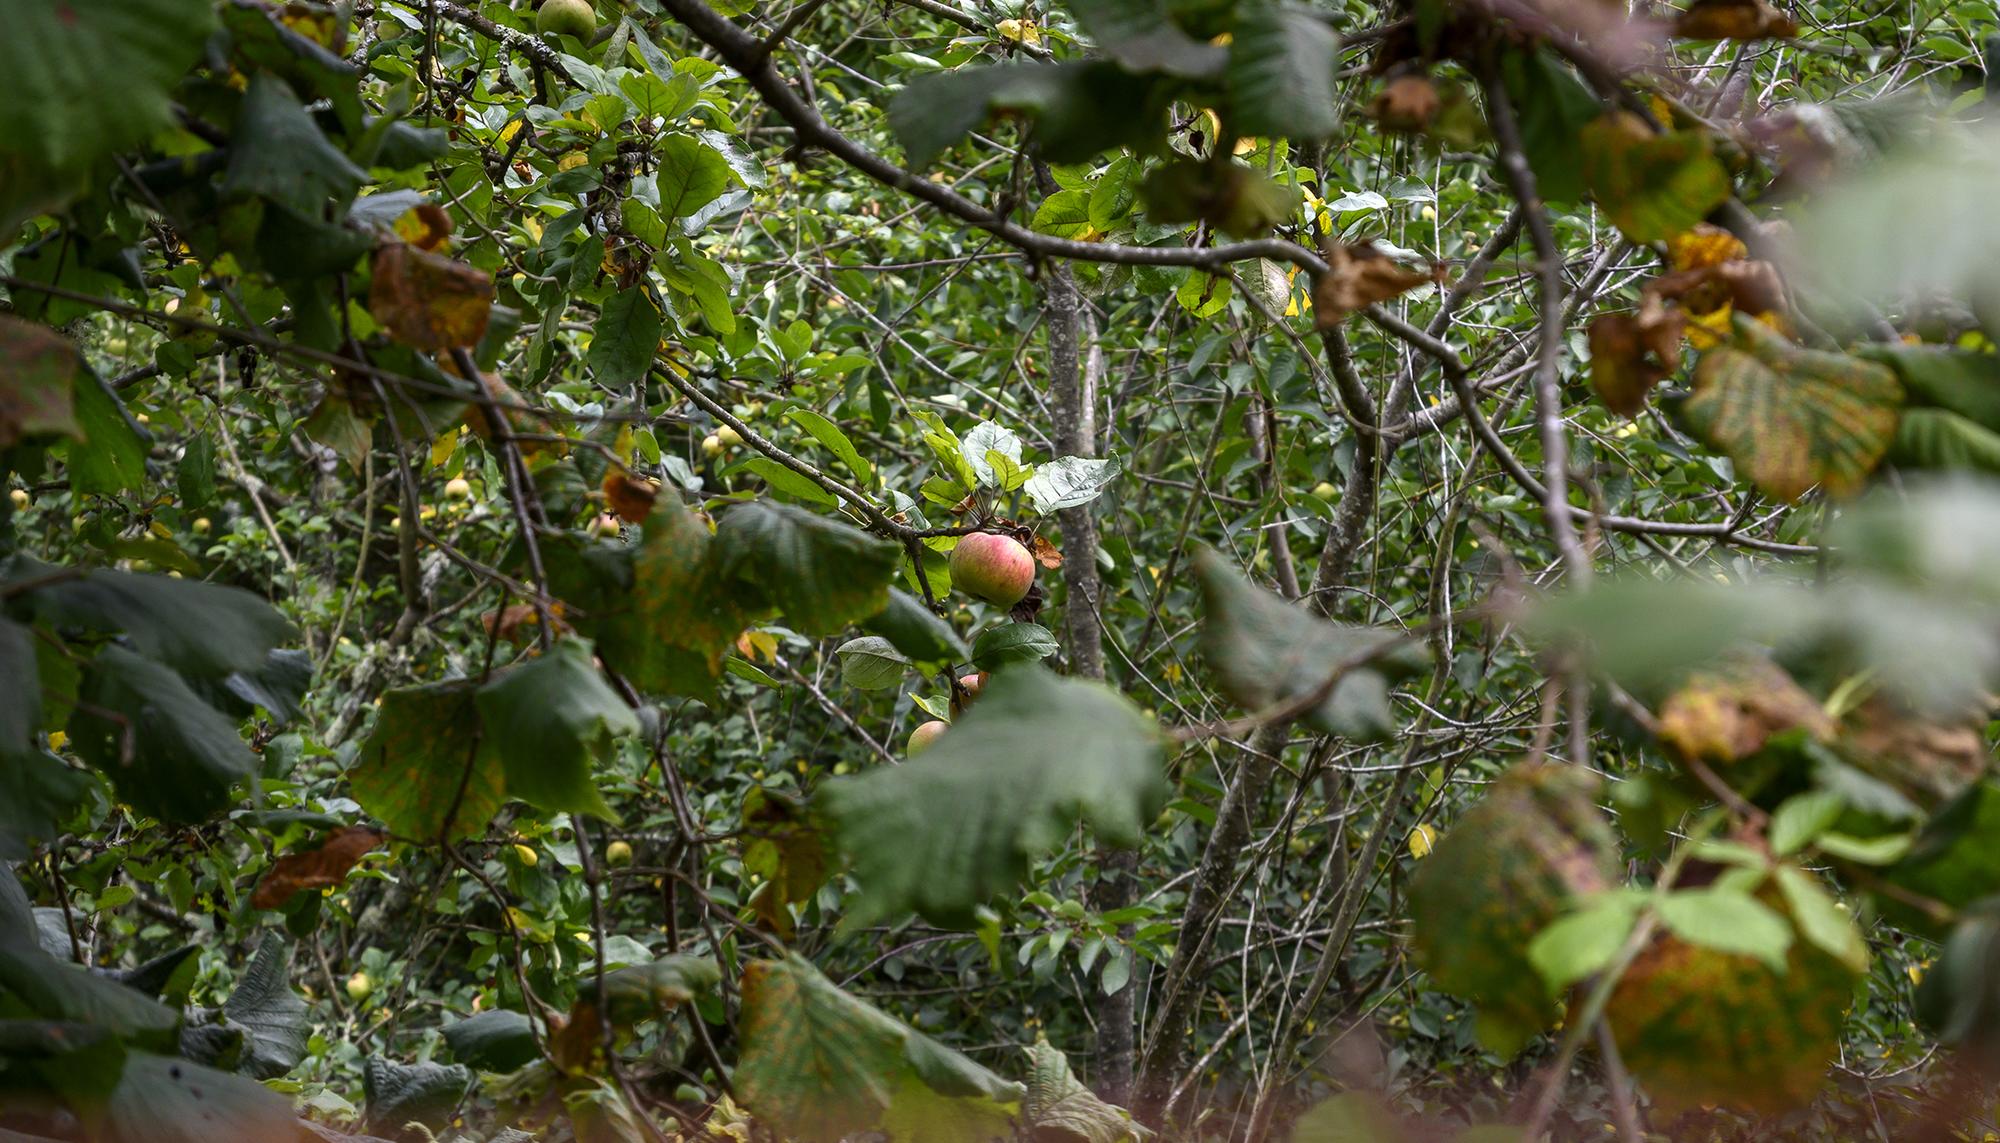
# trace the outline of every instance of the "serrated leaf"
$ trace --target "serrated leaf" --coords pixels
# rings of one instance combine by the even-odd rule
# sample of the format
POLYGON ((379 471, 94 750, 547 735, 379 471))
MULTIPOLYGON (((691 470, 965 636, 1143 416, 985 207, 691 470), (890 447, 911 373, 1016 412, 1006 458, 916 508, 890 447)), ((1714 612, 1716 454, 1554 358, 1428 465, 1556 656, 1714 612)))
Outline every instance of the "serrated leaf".
POLYGON ((1145 1138, 1153 1133, 1135 1122, 1130 1113, 1101 1099, 1074 1075, 1066 1055, 1044 1040, 1026 1049, 1031 1069, 1022 1110, 1023 1125, 1037 1138, 1050 1136, 1079 1143, 1124 1143, 1145 1138))
POLYGON ((836 650, 844 683, 861 690, 882 690, 897 687, 912 663, 895 648, 887 638, 869 636, 850 640, 836 650))
POLYGON ((1057 677, 1038 667, 1024 665, 995 674, 978 701, 920 757, 901 766, 834 781, 823 786, 818 799, 853 861, 862 892, 847 922, 855 925, 913 910, 940 924, 966 926, 976 906, 1019 883, 1032 860, 1068 836, 1080 818, 1110 844, 1135 845, 1167 796, 1158 731, 1128 701, 1099 684, 1057 677))
POLYGON ((1055 654, 1060 647, 1047 628, 1031 623, 1008 623, 987 629, 975 639, 971 652, 971 661, 980 671, 992 671, 1016 663, 1033 663, 1055 654))
POLYGON ((427 842, 453 840, 482 833, 506 800, 505 777, 493 739, 480 735, 474 681, 458 680, 385 692, 373 727, 348 775, 352 795, 360 805, 399 835, 427 842))
POLYGON ((725 513, 715 535, 722 575, 738 583, 752 586, 765 602, 777 607, 791 624, 812 635, 830 635, 855 621, 879 613, 888 603, 888 585, 902 559, 900 547, 840 522, 793 506, 763 500, 737 505, 725 513))
POLYGON ((181 676, 166 667, 117 645, 102 648, 86 669, 79 705, 69 729, 76 751, 108 777, 124 799, 145 813, 175 822, 198 822, 226 805, 233 785, 256 771, 256 758, 239 736, 235 723, 204 703, 181 676))
POLYGON ((1031 222, 1032 228, 1037 232, 1067 239, 1085 239, 1091 232, 1089 194, 1080 190, 1059 190, 1043 201, 1037 208, 1031 222))
POLYGON ((307 1004, 291 989, 288 972, 288 949, 282 937, 268 932, 222 1008, 224 1016, 247 1031, 239 1070, 257 1079, 268 1079, 288 1073, 305 1058, 307 1047, 307 1004))
POLYGON ((594 377, 601 384, 615 388, 627 386, 644 378, 658 350, 662 327, 662 314, 644 286, 637 286, 611 295, 601 308, 585 360, 594 377))
POLYGON ((1853 920, 1815 876, 1796 866, 1779 865, 1774 875, 1792 921, 1800 936, 1857 974, 1866 973, 1868 965, 1867 945, 1853 920))
POLYGON ((1645 899, 1640 895, 1612 891, 1602 895, 1578 911, 1564 916, 1539 932, 1529 947, 1527 956, 1552 994, 1559 994, 1576 982, 1594 974, 1608 965, 1630 934, 1645 899))
POLYGON ((1783 856, 1799 851, 1839 820, 1846 807, 1845 799, 1833 791, 1815 790, 1795 795, 1782 803, 1772 812, 1767 831, 1772 854, 1783 856))
POLYGON ((591 645, 581 639, 563 639, 541 657, 501 674, 478 691, 476 702, 486 737, 494 742, 501 759, 507 795, 550 812, 585 813, 614 823, 619 819, 600 795, 591 762, 609 751, 612 739, 639 732, 639 717, 605 681, 594 664, 591 645))
MULTIPOLYGON (((1345 663, 1399 639, 1394 633, 1332 624, 1247 583, 1216 552, 1204 548, 1195 556, 1194 567, 1203 590, 1205 620, 1200 633, 1202 653, 1231 700, 1254 712, 1316 692, 1345 663)), ((1305 721, 1326 732, 1366 741, 1386 740, 1397 726, 1389 700, 1389 684, 1422 669, 1428 658, 1420 648, 1410 645, 1381 653, 1363 665, 1349 669, 1325 699, 1304 716, 1305 721)))
POLYGON ((1705 352, 1694 373, 1693 395, 1685 402, 1685 418, 1697 434, 1729 455, 1760 490, 1782 500, 1794 501, 1817 484, 1836 497, 1857 491, 1887 450, 1895 432, 1903 392, 1892 371, 1878 364, 1835 353, 1801 349, 1753 319, 1736 315, 1734 341, 1705 352))
POLYGON ((808 962, 794 955, 783 961, 752 961, 745 969, 742 985, 741 1058, 734 1076, 736 1097, 760 1120, 801 1143, 827 1143, 897 1124, 904 1129, 893 1138, 980 1138, 1006 1135, 1023 1090, 835 987, 808 962), (957 1129, 974 1125, 975 1134, 938 1134, 940 1115, 956 1119, 957 1129))
POLYGON ((1337 130, 1339 119, 1335 83, 1340 41, 1327 22, 1310 10, 1280 4, 1262 3, 1246 6, 1237 16, 1229 49, 1226 79, 1229 93, 1230 127, 1241 136, 1278 136, 1302 141, 1323 138, 1337 130))
POLYGON ((82 429, 82 439, 65 445, 71 487, 78 492, 110 495, 140 489, 145 483, 147 445, 115 393, 92 371, 86 370, 73 387, 74 407, 77 420, 82 429))
POLYGON ((662 220, 671 221, 689 216, 721 195, 730 185, 732 171, 725 157, 704 142, 687 136, 675 135, 658 144, 657 211, 662 220))

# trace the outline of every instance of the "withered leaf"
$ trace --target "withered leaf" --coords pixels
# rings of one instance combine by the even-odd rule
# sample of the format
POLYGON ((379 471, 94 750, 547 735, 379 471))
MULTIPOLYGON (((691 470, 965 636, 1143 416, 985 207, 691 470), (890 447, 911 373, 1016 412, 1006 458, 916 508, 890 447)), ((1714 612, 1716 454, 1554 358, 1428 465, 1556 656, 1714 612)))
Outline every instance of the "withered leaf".
POLYGON ((1834 726, 1820 703, 1798 685, 1785 671, 1764 658, 1743 658, 1722 668, 1693 675, 1662 706, 1658 715, 1658 737, 1684 760, 1728 764, 1757 753, 1773 735, 1800 727, 1817 740, 1831 739, 1834 726))
POLYGON ((1034 558, 1041 567, 1051 570, 1060 568, 1063 564, 1063 554, 1041 535, 1035 535, 1032 540, 1031 549, 1034 558))
POLYGON ((74 414, 72 386, 82 373, 84 361, 74 346, 49 327, 11 317, 0 316, 0 448, 6 448, 28 434, 57 433, 80 438, 84 434, 74 414))
POLYGON ((396 219, 393 227, 397 236, 422 250, 434 251, 452 235, 454 226, 448 214, 435 203, 419 203, 396 219))
POLYGON ((1313 284, 1313 304, 1317 329, 1325 330, 1336 326, 1350 314, 1433 281, 1433 273, 1403 268, 1369 242, 1355 245, 1328 244, 1325 251, 1328 268, 1313 284))
POLYGON ((389 243, 377 249, 373 262, 369 307, 371 313, 396 340, 421 350, 436 351, 475 346, 486 332, 495 288, 489 275, 467 264, 402 243, 389 243))
POLYGON ((1388 81, 1369 104, 1368 113, 1384 130, 1413 133, 1426 131, 1439 113, 1442 101, 1436 86, 1427 76, 1412 74, 1397 77, 1388 81))
POLYGON ((1697 0, 1678 17, 1673 30, 1675 35, 1686 39, 1723 40, 1752 40, 1795 37, 1799 31, 1796 22, 1764 0, 1697 0))
POLYGON ((260 881, 250 901, 254 909, 266 910, 278 908, 300 891, 338 886, 363 856, 387 840, 387 835, 364 827, 339 827, 329 833, 317 849, 278 857, 260 881))
POLYGON ((1647 393, 1677 366, 1685 321, 1683 314, 1654 302, 1643 305, 1637 314, 1605 314, 1592 320, 1588 332, 1591 355, 1591 385, 1605 407, 1620 416, 1633 417, 1643 408, 1647 393))
POLYGON ((641 524, 651 513, 659 490, 657 486, 623 472, 608 471, 602 482, 602 490, 612 512, 626 523, 641 524))

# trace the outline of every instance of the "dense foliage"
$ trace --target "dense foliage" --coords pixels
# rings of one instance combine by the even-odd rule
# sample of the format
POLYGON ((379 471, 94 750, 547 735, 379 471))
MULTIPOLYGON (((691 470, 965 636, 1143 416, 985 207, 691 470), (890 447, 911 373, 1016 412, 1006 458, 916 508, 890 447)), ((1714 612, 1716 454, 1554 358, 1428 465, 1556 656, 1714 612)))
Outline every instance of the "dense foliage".
POLYGON ((0 469, 0 1112, 0 1141, 550 1140, 1417 1140, 1990 1138, 2000 1047, 2000 794, 1991 727, 2000 675, 2000 165, 1985 60, 1993 3, 1525 0, 881 0, 14 0, 0 31, 0 469))

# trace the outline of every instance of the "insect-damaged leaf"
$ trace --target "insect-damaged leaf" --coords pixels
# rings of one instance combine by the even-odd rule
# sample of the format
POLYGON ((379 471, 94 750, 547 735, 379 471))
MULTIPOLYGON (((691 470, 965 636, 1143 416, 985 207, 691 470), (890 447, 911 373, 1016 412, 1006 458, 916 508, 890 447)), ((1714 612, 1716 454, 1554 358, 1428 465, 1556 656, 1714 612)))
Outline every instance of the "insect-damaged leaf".
POLYGON ((1202 586, 1206 619, 1201 629, 1201 651, 1230 699, 1253 712, 1312 695, 1342 671, 1338 682, 1302 718, 1324 732, 1360 740, 1380 741, 1394 733, 1395 721, 1389 701, 1389 683, 1421 670, 1429 659, 1421 647, 1386 631, 1332 624, 1245 582, 1213 550, 1203 549, 1195 557, 1195 569, 1202 586))
POLYGON ((437 684, 393 690, 384 694, 373 731, 362 745, 348 781, 356 801, 400 835, 423 841, 451 840, 483 832, 506 800, 504 777, 492 738, 480 736, 473 680, 456 680, 437 684))
POLYGON ((420 350, 437 351, 475 346, 485 333, 491 312, 494 288, 490 275, 465 263, 402 243, 381 246, 374 255, 369 311, 397 340, 420 350))
POLYGON ((1883 365, 1838 353, 1801 349, 1759 322, 1738 314, 1734 321, 1734 341, 1705 353, 1694 373, 1693 393, 1683 410, 1688 423, 1707 442, 1729 455, 1761 491, 1789 502, 1797 499, 1816 484, 1832 495, 1845 496, 1858 490, 1888 449, 1895 432, 1904 392, 1894 372, 1883 365))

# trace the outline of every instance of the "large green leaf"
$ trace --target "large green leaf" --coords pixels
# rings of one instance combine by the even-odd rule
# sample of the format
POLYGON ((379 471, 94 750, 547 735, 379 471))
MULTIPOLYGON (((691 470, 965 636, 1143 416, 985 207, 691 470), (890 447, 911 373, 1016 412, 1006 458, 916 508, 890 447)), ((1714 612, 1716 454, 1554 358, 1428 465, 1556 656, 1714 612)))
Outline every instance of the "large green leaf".
POLYGON ((1547 51, 1509 51, 1502 59, 1503 82, 1519 121, 1523 149, 1535 176, 1537 192, 1546 202, 1559 205, 1579 202, 1586 191, 1578 143, 1582 130, 1599 115, 1602 106, 1574 72, 1547 51))
POLYGON ((361 746, 348 780, 355 800, 397 834, 422 841, 450 840, 482 833, 506 800, 505 775, 492 737, 481 735, 473 681, 456 680, 425 686, 396 689, 384 693, 373 729, 361 746))
POLYGON ((269 73, 259 72, 251 79, 229 148, 229 165, 223 186, 225 196, 256 196, 317 219, 329 199, 343 204, 368 176, 332 144, 286 83, 269 73))
POLYGON ((101 1028, 141 1046, 171 1048, 181 1014, 131 988, 50 955, 32 942, 0 943, 0 1010, 49 1020, 73 1022, 101 1028))
POLYGON ((638 716, 604 680, 594 664, 589 642, 567 638, 534 661, 506 672, 479 690, 477 704, 487 738, 494 743, 502 761, 507 795, 548 811, 589 814, 612 822, 618 819, 599 793, 592 773, 591 761, 605 752, 613 738, 638 732, 638 716))
POLYGON ((1152 1132, 1133 1121, 1130 1113, 1101 1099, 1075 1076, 1066 1055, 1043 1039, 1026 1049, 1031 1068, 1021 1118, 1034 1139, 1074 1140, 1078 1143, 1125 1143, 1147 1137, 1152 1132))
POLYGON ((612 295, 601 308, 586 358, 593 377, 601 384, 612 387, 624 387, 644 378, 659 348, 662 325, 662 313, 642 285, 612 295))
POLYGON ((370 1130, 385 1131, 398 1138, 406 1138, 405 1126, 415 1122, 435 1132, 445 1126, 458 1104, 472 1088, 473 1072, 461 1065, 443 1065, 430 1062, 407 1064, 371 1056, 363 1062, 364 1089, 367 1101, 366 1122, 370 1130))
POLYGON ((1898 421, 1895 437, 1886 459, 1899 467, 1947 471, 1976 471, 2000 474, 2000 434, 1958 413, 1939 408, 1908 408, 1903 411, 1898 421))
POLYGON ((1765 493, 1789 502, 1817 484, 1836 497, 1857 491, 1886 452, 1895 432, 1903 391, 1893 371, 1879 364, 1837 353, 1800 349, 1756 320, 1737 314, 1733 340, 1704 354, 1694 373, 1693 393, 1684 406, 1686 420, 1696 433, 1731 457, 1742 472, 1765 493))
POLYGON ((478 1013, 464 1020, 444 1026, 440 1032, 458 1062, 486 1071, 502 1073, 510 1072, 540 1057, 532 1021, 524 1013, 495 1009, 478 1013))
MULTIPOLYGON (((125 634, 134 649, 189 675, 218 677, 237 672, 255 673, 265 669, 269 652, 294 634, 291 624, 262 598, 242 589, 165 576, 92 569, 50 582, 28 594, 28 604, 42 619, 58 627, 125 634)), ((15 581, 52 574, 55 569, 22 559, 6 569, 5 578, 15 581)))
POLYGON ((213 1070, 183 1059, 138 1052, 130 1054, 105 1110, 105 1139, 110 1143, 217 1143, 256 1140, 294 1139, 298 1128, 288 1100, 253 1080, 213 1070))
POLYGON ((37 638, 31 628, 0 615, 0 677, 8 680, 7 686, 0 690, 0 757, 28 751, 42 719, 42 705, 37 656, 37 638))
POLYGON ((1130 703, 1100 684, 1058 677, 1039 667, 1022 665, 994 675, 981 698, 914 762, 828 783, 818 795, 854 865, 862 892, 848 919, 856 924, 913 910, 940 924, 964 926, 977 905, 1022 881, 1032 860, 1067 839, 1079 819, 1089 822, 1106 842, 1134 845, 1167 796, 1158 731, 1130 703))
POLYGON ((826 1143, 880 1129, 899 1143, 1005 1137, 1024 1091, 834 986, 810 963, 795 956, 782 961, 754 961, 745 967, 742 985, 741 1055, 734 1079, 737 1098, 761 1121, 801 1143, 826 1143), (947 1119, 962 1128, 975 1124, 976 1134, 940 1133, 936 1124, 947 1119))
POLYGON ((974 67, 916 78, 890 102, 889 121, 913 168, 921 168, 992 115, 1018 113, 1034 117, 1037 144, 1050 162, 1080 162, 1099 152, 1126 144, 1141 144, 1163 133, 1165 96, 1157 84, 1105 62, 1055 64, 1010 64, 974 67), (1126 109, 1119 115, 1102 114, 1105 106, 1126 109))
POLYGON ((1227 74, 1231 128, 1242 136, 1279 136, 1297 140, 1313 140, 1331 135, 1338 127, 1339 117, 1334 75, 1338 65, 1339 40, 1326 21, 1310 10, 1272 3, 1257 3, 1239 12, 1229 47, 1227 74))
POLYGON ((1195 569, 1202 587, 1206 619, 1201 628, 1201 650, 1230 699, 1253 712, 1314 694, 1343 666, 1379 650, 1368 662, 1349 668, 1326 697, 1303 716, 1308 723, 1325 732, 1366 741, 1386 740, 1397 728, 1389 697, 1389 683, 1423 669, 1428 657, 1420 646, 1402 641, 1392 632, 1332 624, 1242 580, 1219 554, 1205 547, 1195 556, 1195 569))
POLYGON ((283 937, 269 932, 222 1007, 223 1015, 246 1031, 240 1070, 260 1080, 288 1073, 305 1058, 307 1050, 307 1005, 291 988, 288 969, 289 951, 283 937))
POLYGON ((82 438, 65 446, 71 486, 77 492, 111 495, 139 489, 145 482, 146 443, 117 396, 94 372, 87 369, 76 380, 73 390, 75 416, 82 429, 82 438))
POLYGON ((722 573, 708 526, 670 493, 663 493, 643 526, 643 540, 636 549, 618 548, 612 558, 593 560, 588 550, 573 565, 574 587, 557 580, 556 591, 585 612, 576 622, 578 630, 594 639, 599 656, 642 692, 713 698, 725 655, 747 623, 747 610, 722 573))
POLYGON ((1423 861, 1412 884, 1410 898, 1417 961, 1440 986, 1479 1005, 1479 1038, 1490 1048, 1509 1055, 1556 1018, 1558 1011, 1530 956, 1534 937, 1586 895, 1607 888, 1616 879, 1618 842, 1594 802, 1599 783, 1590 771, 1574 766, 1520 763, 1503 773, 1479 803, 1443 836, 1423 861))
POLYGON ((1933 406, 1962 416, 1990 431, 2000 431, 2000 355, 1926 345, 1876 344, 1857 348, 1856 355, 1891 366, 1900 378, 1912 405, 1933 406))
POLYGON ((919 663, 957 663, 967 661, 971 652, 952 626, 934 613, 919 600, 902 589, 891 587, 888 594, 888 604, 881 612, 862 621, 862 628, 887 639, 898 651, 919 663))
POLYGON ((170 122, 169 92, 197 57, 213 23, 214 6, 206 0, 92 0, 88 3, 31 3, 9 7, 6 35, 0 38, 0 84, 13 114, 0 144, 0 233, 9 234, 31 213, 55 207, 81 187, 79 176, 101 158, 139 143, 170 122))
POLYGON ((35 845, 56 840, 62 820, 82 803, 92 789, 89 776, 66 765, 60 758, 36 748, 0 748, 0 862, 26 859, 35 845))
POLYGON ((199 822, 226 805, 234 783, 256 772, 256 757, 239 736, 236 724, 206 704, 178 673, 119 646, 106 646, 86 668, 80 702, 69 729, 76 751, 111 779, 121 797, 143 813, 177 822, 199 822))
POLYGON ((792 625, 811 635, 832 635, 853 622, 878 614, 889 604, 888 587, 903 555, 897 544, 870 535, 844 523, 790 505, 757 500, 731 509, 723 516, 715 537, 723 573, 734 581, 750 585, 792 625))
POLYGON ((1158 72, 1185 78, 1212 78, 1222 70, 1227 56, 1223 49, 1196 39, 1173 22, 1163 0, 1070 0, 1069 7, 1099 48, 1126 69, 1136 72, 1158 72))
POLYGON ((1690 229, 1732 194, 1729 176, 1713 152, 1713 139, 1698 129, 1657 133, 1629 111, 1608 112, 1583 128, 1579 136, 1583 161, 1583 180, 1597 204, 1629 240, 1637 242, 1663 241, 1690 229))
POLYGON ((657 182, 658 202, 654 204, 661 219, 669 221, 690 216, 723 193, 731 181, 732 171, 725 157, 706 143, 688 136, 673 136, 660 143, 657 152, 658 169, 657 182))

